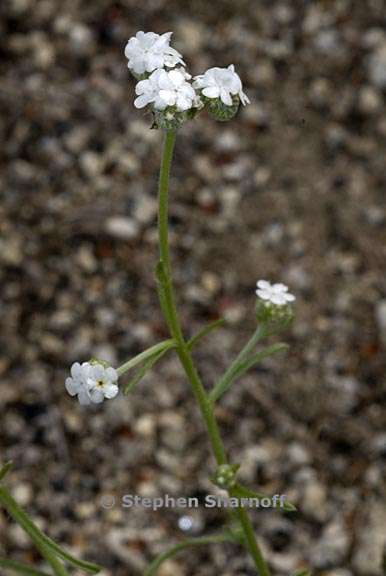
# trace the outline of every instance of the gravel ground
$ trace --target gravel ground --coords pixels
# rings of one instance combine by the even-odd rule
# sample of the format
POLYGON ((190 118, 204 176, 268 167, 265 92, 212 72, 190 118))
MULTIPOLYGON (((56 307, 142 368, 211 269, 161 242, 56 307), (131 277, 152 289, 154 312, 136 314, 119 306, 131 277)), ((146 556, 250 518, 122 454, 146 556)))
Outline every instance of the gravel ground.
MULTIPOLYGON (((386 6, 383 0, 193 2, 150 0, 139 5, 135 1, 3 0, 0 6, 0 133, 3 144, 0 154, 0 271, 1 351, 0 442, 2 459, 14 459, 15 465, 8 482, 16 498, 52 537, 105 568, 104 576, 139 576, 153 555, 183 537, 178 522, 187 510, 103 509, 100 498, 121 494, 202 496, 213 491, 208 478, 214 467, 205 434, 181 370, 173 355, 166 356, 129 398, 120 397, 95 409, 83 410, 65 393, 63 383, 70 363, 97 355, 116 365, 166 336, 154 289, 153 271, 156 260, 156 184, 162 134, 149 128, 151 119, 133 107, 133 87, 123 55, 124 42, 139 29, 175 32, 175 43, 196 75, 211 66, 235 63, 252 103, 231 123, 221 124, 203 116, 181 129, 173 172, 171 222, 175 275, 185 332, 191 334, 215 317, 224 316, 228 324, 195 350, 195 358, 208 388, 254 327, 254 284, 258 278, 285 281, 297 295, 296 320, 288 336, 289 354, 266 361, 226 395, 218 407, 218 418, 231 459, 243 462, 240 478, 264 492, 287 494, 300 510, 295 516, 260 510, 252 513, 256 529, 275 575, 284 576, 305 565, 326 576, 379 576, 386 543, 386 392, 385 369, 386 325, 386 170, 386 6)), ((227 544, 187 552, 165 564, 159 576, 247 576, 255 573, 241 548, 227 544)), ((39 561, 19 528, 0 513, 0 553, 27 561, 39 561)), ((201 509, 193 511, 191 533, 199 535, 218 529, 224 512, 201 509)))

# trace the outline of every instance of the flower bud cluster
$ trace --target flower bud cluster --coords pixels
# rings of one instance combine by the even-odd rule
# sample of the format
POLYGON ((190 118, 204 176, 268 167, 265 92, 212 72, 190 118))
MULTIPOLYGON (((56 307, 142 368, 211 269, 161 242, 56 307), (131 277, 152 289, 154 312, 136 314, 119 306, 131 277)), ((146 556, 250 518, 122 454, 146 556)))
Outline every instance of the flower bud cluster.
POLYGON ((198 111, 206 107, 211 115, 216 119, 222 121, 231 119, 237 111, 241 102, 244 106, 250 102, 243 90, 241 81, 232 64, 227 68, 211 68, 202 75, 193 78, 185 71, 185 64, 181 54, 170 45, 172 33, 158 34, 140 31, 128 41, 125 50, 125 55, 128 60, 128 67, 138 82, 135 90, 137 97, 133 103, 139 109, 150 106, 154 116, 155 125, 166 130, 178 128, 184 121, 194 118, 198 111))
POLYGON ((223 464, 218 467, 215 474, 214 478, 212 479, 214 484, 220 488, 227 490, 235 486, 236 482, 236 474, 240 466, 239 464, 223 464))

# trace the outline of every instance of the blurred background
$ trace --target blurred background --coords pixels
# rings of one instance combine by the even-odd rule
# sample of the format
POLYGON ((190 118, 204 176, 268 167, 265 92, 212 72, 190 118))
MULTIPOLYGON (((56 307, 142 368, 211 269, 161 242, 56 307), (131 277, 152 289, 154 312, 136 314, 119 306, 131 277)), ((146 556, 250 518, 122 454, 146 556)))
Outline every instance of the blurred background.
MULTIPOLYGON (((234 63, 252 103, 231 122, 222 124, 203 116, 180 130, 172 179, 171 234, 176 283, 185 333, 189 336, 214 318, 225 317, 227 324, 196 348, 194 356, 209 388, 254 328, 255 282, 260 278, 285 282, 297 296, 295 323, 289 332, 290 353, 267 361, 237 384, 220 402, 217 414, 230 458, 243 464, 239 478, 267 494, 284 493, 299 507, 299 513, 287 517, 272 511, 252 511, 255 528, 275 575, 286 575, 306 564, 316 573, 332 576, 381 576, 386 537, 385 475, 386 465, 386 276, 386 171, 386 8, 383 0, 257 1, 150 0, 146 2, 97 0, 2 0, 0 7, 0 107, 1 115, 0 296, 1 330, 0 459, 15 461, 7 482, 16 497, 45 531, 77 554, 103 564, 105 576, 140 576, 151 557, 185 534, 198 535, 217 530, 225 518, 221 510, 183 510, 103 509, 100 498, 125 494, 199 496, 214 492, 208 478, 214 467, 203 427, 176 357, 169 353, 127 399, 122 397, 87 411, 65 393, 64 380, 72 363, 98 356, 116 365, 167 336, 155 293, 153 272, 157 257, 156 191, 162 133, 150 129, 151 118, 133 107, 134 87, 123 53, 127 39, 139 30, 174 33, 174 46, 183 53, 192 74, 234 63)), ((160 576, 247 576, 255 573, 243 549, 228 545, 188 551, 163 566, 160 576)), ((0 512, 0 553, 33 563, 40 560, 20 530, 0 512)))

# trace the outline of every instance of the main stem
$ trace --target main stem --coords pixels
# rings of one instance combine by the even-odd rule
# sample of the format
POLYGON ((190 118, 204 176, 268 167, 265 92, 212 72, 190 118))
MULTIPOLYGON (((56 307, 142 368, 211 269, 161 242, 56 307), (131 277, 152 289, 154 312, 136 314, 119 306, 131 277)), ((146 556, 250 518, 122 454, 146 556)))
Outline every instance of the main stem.
MULTIPOLYGON (((170 171, 176 135, 175 131, 170 130, 166 132, 163 149, 160 172, 159 185, 159 201, 158 224, 160 258, 165 276, 163 289, 164 305, 167 312, 169 330, 176 344, 176 351, 190 383, 194 395, 205 423, 215 458, 218 466, 228 464, 228 462, 216 419, 215 419, 212 402, 208 397, 194 364, 186 341, 183 335, 176 308, 172 279, 169 250, 168 231, 168 196, 170 171)), ((248 549, 260 576, 269 576, 269 571, 255 538, 252 524, 247 513, 244 508, 240 507, 236 509, 240 524, 243 530, 248 549)))

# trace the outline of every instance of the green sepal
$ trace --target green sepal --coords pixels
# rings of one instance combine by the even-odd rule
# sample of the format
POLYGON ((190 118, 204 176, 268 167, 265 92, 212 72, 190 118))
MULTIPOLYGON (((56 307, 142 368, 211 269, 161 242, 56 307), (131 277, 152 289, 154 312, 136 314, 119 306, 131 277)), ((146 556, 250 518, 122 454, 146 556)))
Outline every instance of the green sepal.
POLYGON ((294 318, 294 312, 292 304, 282 305, 276 305, 269 302, 258 300, 256 304, 255 313, 258 321, 265 325, 268 335, 276 334, 288 328, 291 324, 294 318))
POLYGON ((109 362, 102 360, 99 359, 95 357, 91 357, 89 361, 89 364, 94 365, 92 366, 100 365, 104 368, 108 368, 112 366, 111 365, 109 362))
POLYGON ((234 118, 237 113, 239 108, 240 102, 238 95, 232 96, 232 105, 227 105, 222 102, 220 98, 209 98, 202 96, 203 101, 207 107, 209 112, 210 116, 216 120, 221 121, 228 121, 234 118))

